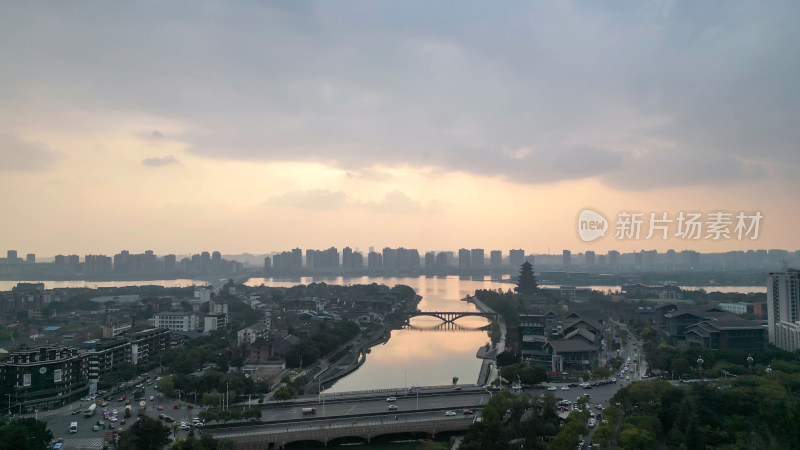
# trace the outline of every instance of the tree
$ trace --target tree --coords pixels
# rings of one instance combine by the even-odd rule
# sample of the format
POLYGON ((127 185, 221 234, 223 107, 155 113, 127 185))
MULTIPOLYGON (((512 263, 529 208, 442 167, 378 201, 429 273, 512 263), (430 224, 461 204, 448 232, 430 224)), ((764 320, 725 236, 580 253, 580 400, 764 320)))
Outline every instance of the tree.
POLYGON ((521 295, 534 295, 538 289, 534 272, 532 265, 526 260, 520 267, 520 273, 515 291, 521 295))
POLYGON ((49 448, 49 443, 52 439, 53 435, 51 431, 47 429, 46 423, 32 418, 24 418, 0 425, 0 450, 14 450, 23 448, 33 450, 44 450, 49 448))
POLYGON ((138 421, 120 436, 120 449, 125 450, 159 450, 166 444, 170 442, 170 429, 159 422, 146 416, 140 416, 138 421))

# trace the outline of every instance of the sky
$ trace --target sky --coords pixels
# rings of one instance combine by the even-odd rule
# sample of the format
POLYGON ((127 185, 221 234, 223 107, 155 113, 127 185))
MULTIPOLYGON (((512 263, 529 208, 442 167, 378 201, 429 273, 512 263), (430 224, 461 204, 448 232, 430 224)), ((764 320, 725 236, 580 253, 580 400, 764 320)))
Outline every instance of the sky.
POLYGON ((708 252, 772 248, 799 249, 797 196, 800 164, 800 1, 686 1, 420 2, 403 0, 334 2, 154 1, 110 2, 1 2, 0 12, 0 248, 47 255, 131 252, 192 253, 207 250, 260 253, 300 248, 391 246, 435 250, 524 248, 528 253, 692 249, 708 252), (615 230, 621 211, 676 218, 682 210, 707 216, 715 212, 761 214, 758 237, 682 239, 672 228, 666 237, 616 239, 615 230), (607 235, 586 243, 578 234, 577 216, 588 207, 610 222, 607 235))

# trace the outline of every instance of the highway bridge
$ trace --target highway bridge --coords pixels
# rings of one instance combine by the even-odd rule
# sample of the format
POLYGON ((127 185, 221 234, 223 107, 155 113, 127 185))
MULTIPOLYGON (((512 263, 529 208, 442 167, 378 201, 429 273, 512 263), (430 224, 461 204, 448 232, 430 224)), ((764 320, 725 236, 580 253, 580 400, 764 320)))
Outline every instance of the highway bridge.
POLYGON ((227 439, 233 442, 234 449, 253 450, 281 449, 290 443, 314 442, 326 445, 330 442, 339 439, 358 439, 368 442, 377 437, 399 435, 426 435, 434 438, 438 433, 467 430, 475 419, 475 415, 464 415, 459 410, 455 416, 446 416, 443 412, 400 415, 389 415, 352 418, 341 418, 287 423, 269 424, 247 427, 211 430, 205 431, 216 439, 227 439))

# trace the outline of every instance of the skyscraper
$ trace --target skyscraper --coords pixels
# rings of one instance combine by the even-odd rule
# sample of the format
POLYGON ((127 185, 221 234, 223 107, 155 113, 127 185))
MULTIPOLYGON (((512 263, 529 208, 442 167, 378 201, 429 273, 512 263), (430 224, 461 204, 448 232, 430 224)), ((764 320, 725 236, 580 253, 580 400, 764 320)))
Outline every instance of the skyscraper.
POLYGON ((570 265, 571 263, 571 251, 567 250, 563 250, 562 255, 562 264, 565 265, 570 265))
POLYGON ((459 249, 459 272, 467 272, 471 270, 471 254, 469 249, 461 248, 463 249, 459 249))
POLYGON ((502 265, 502 252, 499 250, 492 250, 490 253, 490 265, 493 267, 501 267, 502 265))
POLYGON ((800 319, 799 311, 800 303, 800 271, 793 269, 788 269, 782 272, 774 272, 769 274, 767 282, 767 302, 768 332, 769 342, 777 346, 791 351, 798 348, 800 335, 800 331, 795 323, 800 319))
POLYGON ((516 269, 520 267, 523 263, 525 259, 524 254, 524 250, 520 249, 513 249, 509 251, 509 264, 512 268, 516 269))

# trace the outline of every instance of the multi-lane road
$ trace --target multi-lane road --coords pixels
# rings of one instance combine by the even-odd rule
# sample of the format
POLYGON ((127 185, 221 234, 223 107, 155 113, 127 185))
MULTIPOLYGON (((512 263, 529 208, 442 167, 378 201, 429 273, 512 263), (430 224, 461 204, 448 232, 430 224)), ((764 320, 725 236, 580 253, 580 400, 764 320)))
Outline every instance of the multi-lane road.
MULTIPOLYGON (((479 408, 487 403, 494 393, 480 388, 466 388, 462 391, 455 391, 449 388, 424 391, 417 397, 416 393, 406 391, 369 394, 325 396, 325 401, 312 402, 306 401, 295 404, 273 405, 262 410, 262 422, 302 422, 306 419, 337 418, 333 423, 343 420, 369 421, 374 420, 426 420, 432 417, 444 416, 445 411, 452 410, 461 417, 464 410, 479 408), (312 407, 317 410, 314 414, 303 413, 303 407, 312 407), (395 397, 396 401, 386 402, 389 396, 395 397)), ((63 437, 68 448, 101 448, 104 435, 110 429, 102 429, 98 432, 92 431, 92 426, 103 417, 101 407, 93 417, 84 418, 83 414, 71 415, 70 411, 76 408, 85 409, 89 402, 80 402, 40 414, 38 419, 46 421, 56 437, 63 437), (78 422, 78 432, 74 434, 67 433, 72 421, 78 422)), ((599 404, 609 406, 610 399, 622 386, 641 379, 647 369, 639 343, 628 333, 627 343, 619 352, 623 359, 631 357, 628 373, 632 380, 624 380, 625 376, 619 377, 617 383, 599 386, 589 390, 575 387, 564 389, 565 383, 548 383, 558 389, 552 393, 559 398, 574 401, 583 394, 590 394, 592 405, 599 404)), ((178 424, 182 421, 189 422, 201 412, 200 408, 188 409, 186 403, 181 402, 179 410, 174 408, 178 401, 159 398, 159 393, 153 385, 145 387, 146 409, 143 413, 157 420, 159 414, 170 415, 178 424), (163 410, 158 410, 157 406, 162 406, 163 410), (150 401, 151 395, 156 400, 150 401)), ((122 395, 132 398, 133 388, 117 394, 105 409, 119 411, 119 418, 123 419, 124 403, 116 400, 122 395)), ((137 402, 132 402, 133 413, 124 425, 114 424, 119 429, 125 429, 131 425, 138 415, 137 402)), ((531 397, 544 393, 546 389, 525 389, 531 397)), ((179 430, 176 438, 185 437, 189 432, 179 430)))

